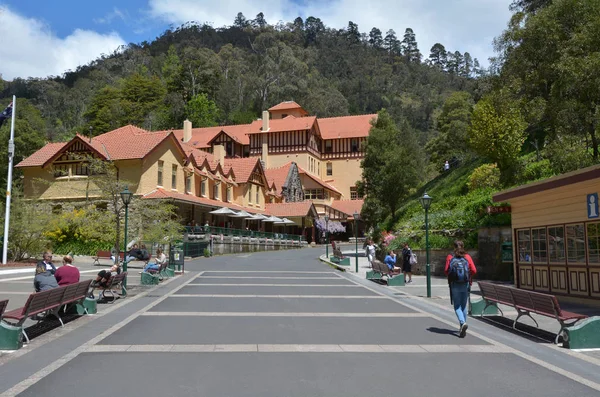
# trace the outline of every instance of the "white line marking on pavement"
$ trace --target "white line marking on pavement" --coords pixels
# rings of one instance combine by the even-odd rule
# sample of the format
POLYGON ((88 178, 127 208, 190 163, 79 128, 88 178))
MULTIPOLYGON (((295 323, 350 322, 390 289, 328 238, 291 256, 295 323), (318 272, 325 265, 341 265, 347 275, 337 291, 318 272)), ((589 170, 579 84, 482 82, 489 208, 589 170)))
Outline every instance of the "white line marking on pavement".
MULTIPOLYGON (((509 352, 529 361, 539 365, 558 374, 565 376, 577 382, 599 391, 600 391, 600 383, 595 382, 571 372, 548 363, 537 358, 478 333, 470 330, 468 335, 472 335, 489 343, 499 348, 505 349, 509 352)), ((428 314, 431 318, 451 326, 457 329, 457 324, 436 315, 419 308, 409 306, 395 297, 388 296, 367 285, 363 285, 354 280, 355 275, 348 275, 346 278, 354 283, 394 301, 410 308, 416 311, 428 314)), ((446 305, 442 305, 432 301, 428 298, 424 298, 413 295, 408 295, 415 299, 427 304, 435 306, 444 310, 451 311, 450 307, 446 305)))
POLYGON ((322 299, 387 299, 387 297, 379 295, 375 296, 367 295, 369 296, 357 296, 335 295, 266 295, 262 295, 242 294, 238 295, 232 294, 174 294, 169 297, 174 298, 207 297, 232 298, 299 298, 322 299))
POLYGON ((0 295, 30 295, 36 291, 31 290, 33 291, 28 292, 18 291, 0 291, 0 295))
POLYGON ((181 352, 236 352, 289 353, 414 353, 454 353, 458 352, 467 353, 511 353, 507 350, 496 346, 484 345, 385 345, 369 344, 365 345, 307 344, 201 344, 199 345, 94 345, 87 348, 86 353, 142 352, 170 353, 181 352))
MULTIPOLYGON (((281 273, 292 274, 336 274, 335 272, 331 271, 332 272, 316 271, 288 271, 272 270, 268 271, 252 270, 241 271, 225 270, 209 270, 203 272, 206 273, 256 273, 281 274, 281 273)), ((205 275, 201 277, 206 277, 205 275)))
POLYGON ((227 312, 146 312, 141 315, 144 316, 181 316, 204 317, 234 317, 238 316, 243 317, 346 317, 369 318, 373 317, 388 318, 405 318, 428 317, 428 315, 421 313, 347 313, 299 312, 227 312))
MULTIPOLYGON (((18 277, 12 278, 0 279, 0 282, 14 281, 21 280, 32 280, 32 277, 30 276, 26 276, 22 277, 18 277)), ((80 271, 80 274, 90 273, 94 272, 96 273, 99 271, 95 270, 87 270, 83 271, 80 271)), ((35 270, 35 269, 36 268, 32 269, 35 270)))
POLYGON ((293 280, 338 280, 338 277, 281 277, 273 276, 275 277, 261 276, 202 276, 201 279, 229 279, 227 280, 234 279, 272 279, 293 280))
POLYGON ((242 283, 236 284, 211 283, 199 283, 197 284, 189 284, 188 286, 200 287, 203 286, 233 286, 237 287, 244 286, 269 287, 337 287, 356 288, 361 286, 355 285, 351 285, 329 284, 246 284, 242 283))
MULTIPOLYGON (((58 369, 82 353, 86 351, 92 346, 109 336, 138 317, 144 312, 150 309, 161 302, 195 279, 193 277, 188 280, 140 310, 93 338, 44 368, 38 371, 26 379, 15 385, 1 394, 0 397, 14 397, 41 380, 45 377, 58 369)), ((141 293, 130 300, 135 300, 146 295, 141 293)))

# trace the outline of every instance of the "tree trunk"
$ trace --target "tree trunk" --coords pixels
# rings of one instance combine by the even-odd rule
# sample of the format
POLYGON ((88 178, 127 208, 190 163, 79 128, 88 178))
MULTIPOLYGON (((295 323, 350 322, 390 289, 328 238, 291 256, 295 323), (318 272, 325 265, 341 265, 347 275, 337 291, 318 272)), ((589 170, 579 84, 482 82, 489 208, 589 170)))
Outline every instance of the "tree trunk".
POLYGON ((593 153, 593 157, 595 164, 598 160, 599 153, 598 150, 598 140, 596 134, 596 124, 595 122, 591 122, 589 126, 589 130, 591 141, 593 153))

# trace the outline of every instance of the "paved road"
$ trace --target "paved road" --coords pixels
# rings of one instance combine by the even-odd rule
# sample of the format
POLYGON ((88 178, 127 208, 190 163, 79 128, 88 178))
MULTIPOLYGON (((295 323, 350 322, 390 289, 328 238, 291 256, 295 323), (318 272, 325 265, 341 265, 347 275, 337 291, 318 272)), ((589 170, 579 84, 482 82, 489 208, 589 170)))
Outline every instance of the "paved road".
POLYGON ((307 248, 301 250, 234 255, 204 259, 186 264, 187 274, 174 279, 149 292, 120 302, 94 318, 81 318, 56 331, 44 335, 0 366, 0 391, 2 396, 38 396, 48 394, 70 396, 155 396, 345 396, 498 396, 519 395, 552 397, 569 395, 597 397, 600 393, 600 373, 598 361, 508 333, 485 322, 471 321, 470 333, 463 340, 457 337, 455 319, 449 307, 434 305, 422 298, 408 296, 332 269, 317 261, 320 250, 307 248))

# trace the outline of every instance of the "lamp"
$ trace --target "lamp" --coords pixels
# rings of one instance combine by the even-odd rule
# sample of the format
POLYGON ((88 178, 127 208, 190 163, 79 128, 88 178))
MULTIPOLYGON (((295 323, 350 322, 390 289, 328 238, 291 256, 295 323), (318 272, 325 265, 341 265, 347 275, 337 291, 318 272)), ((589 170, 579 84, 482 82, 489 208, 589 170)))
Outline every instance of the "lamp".
POLYGON ((419 200, 422 206, 425 211, 425 217, 426 239, 426 270, 427 292, 427 297, 430 298, 431 296, 431 278, 429 256, 428 230, 428 211, 430 207, 432 199, 429 195, 425 192, 423 196, 419 200))
POLYGON ((360 218, 360 215, 356 210, 353 215, 354 217, 355 238, 355 270, 357 274, 358 272, 358 222, 360 218))
MULTIPOLYGON (((124 255, 123 268, 123 272, 127 272, 127 243, 128 237, 127 239, 128 223, 128 207, 133 197, 133 193, 129 191, 128 186, 126 186, 124 190, 120 194, 123 203, 125 207, 125 216, 124 239, 124 255)), ((125 277, 122 283, 122 295, 127 295, 126 286, 126 282, 127 278, 125 277)))
POLYGON ((328 228, 329 216, 325 215, 324 219, 326 223, 326 232, 325 230, 326 238, 326 256, 327 260, 329 260, 328 249, 329 240, 328 237, 328 228))

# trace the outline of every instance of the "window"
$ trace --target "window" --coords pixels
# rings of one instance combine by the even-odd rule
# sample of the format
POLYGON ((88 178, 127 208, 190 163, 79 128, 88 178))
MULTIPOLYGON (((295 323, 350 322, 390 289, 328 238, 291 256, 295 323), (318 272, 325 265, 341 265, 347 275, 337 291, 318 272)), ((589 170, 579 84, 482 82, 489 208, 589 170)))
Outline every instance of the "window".
POLYGON ((333 151, 333 149, 332 140, 326 140, 325 143, 325 153, 332 153, 333 151))
POLYGON ((227 142, 226 145, 226 154, 228 157, 232 157, 234 156, 233 143, 231 142, 227 142))
POLYGON ((578 224, 576 225, 567 225, 566 228, 567 250, 567 263, 585 263, 585 236, 583 224, 578 224))
POLYGON ((560 262, 564 263, 565 259, 564 229, 561 225, 556 227, 548 227, 548 249, 550 262, 560 262))
POLYGON ((356 138, 352 138, 351 141, 351 151, 354 152, 358 152, 359 150, 358 139, 356 138))
POLYGON ((600 264, 600 223, 588 223, 587 226, 588 253, 589 263, 600 264))
POLYGON ((250 149, 249 145, 245 145, 244 147, 243 145, 243 157, 249 157, 250 153, 250 149))
POLYGON ((68 164, 57 164, 59 165, 54 165, 54 177, 56 177, 69 176, 70 170, 70 165, 68 164))
POLYGON ((283 113, 281 117, 284 118, 288 116, 288 114, 283 113))
POLYGON ((358 198, 357 188, 355 186, 351 186, 353 187, 350 187, 350 199, 353 200, 357 200, 358 198))
POLYGON ((74 175, 85 176, 87 176, 89 171, 88 166, 88 164, 84 162, 82 162, 74 165, 74 175))
POLYGON ((260 187, 258 186, 256 186, 256 195, 255 199, 256 198, 255 202, 256 204, 260 204, 259 195, 260 197, 260 187))
POLYGON ((201 196, 206 197, 206 188, 207 180, 205 179, 203 179, 201 183, 201 196))
POLYGON ((186 191, 187 193, 191 193, 192 189, 192 176, 193 175, 189 174, 186 177, 186 191))
POLYGON ((547 249, 546 232, 546 228, 539 228, 535 229, 532 229, 533 260, 534 263, 547 263, 547 249))
POLYGON ((522 230, 517 230, 517 242, 519 249, 519 254, 518 263, 531 263, 531 250, 530 229, 526 229, 522 230))
POLYGON ((164 162, 162 161, 158 161, 158 166, 157 185, 159 186, 163 186, 163 172, 164 162))
POLYGON ((305 189, 304 192, 305 199, 317 199, 321 200, 328 197, 328 192, 323 189, 305 189))
POLYGON ((172 189, 177 189, 177 165, 172 165, 172 189))
POLYGON ((252 192, 253 186, 254 185, 250 184, 248 190, 248 203, 252 204, 252 192))
POLYGON ((226 195, 227 199, 226 198, 227 202, 231 202, 232 200, 232 188, 229 184, 227 187, 227 197, 226 195))
POLYGON ((220 183, 215 183, 213 187, 213 199, 218 200, 219 198, 220 183))
POLYGON ((327 167, 326 175, 328 176, 332 176, 333 175, 332 164, 331 162, 328 162, 326 167, 327 167))

